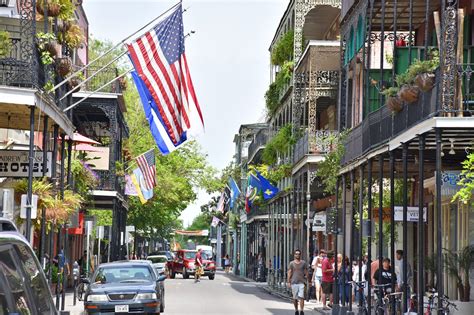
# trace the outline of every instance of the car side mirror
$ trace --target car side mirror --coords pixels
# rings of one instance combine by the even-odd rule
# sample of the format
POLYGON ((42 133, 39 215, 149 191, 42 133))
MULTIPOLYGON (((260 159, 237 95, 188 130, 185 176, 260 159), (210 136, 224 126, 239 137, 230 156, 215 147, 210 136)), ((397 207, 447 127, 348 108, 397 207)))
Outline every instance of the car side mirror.
POLYGON ((166 278, 166 276, 162 275, 160 275, 157 280, 157 282, 161 282, 165 280, 166 278))

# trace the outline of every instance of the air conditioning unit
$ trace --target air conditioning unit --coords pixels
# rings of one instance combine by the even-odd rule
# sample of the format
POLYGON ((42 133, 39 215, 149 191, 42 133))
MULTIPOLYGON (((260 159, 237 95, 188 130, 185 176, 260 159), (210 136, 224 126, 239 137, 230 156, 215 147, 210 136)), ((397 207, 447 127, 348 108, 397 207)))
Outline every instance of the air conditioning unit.
POLYGON ((0 217, 4 217, 9 219, 12 220, 14 219, 14 189, 10 188, 0 188, 0 217))

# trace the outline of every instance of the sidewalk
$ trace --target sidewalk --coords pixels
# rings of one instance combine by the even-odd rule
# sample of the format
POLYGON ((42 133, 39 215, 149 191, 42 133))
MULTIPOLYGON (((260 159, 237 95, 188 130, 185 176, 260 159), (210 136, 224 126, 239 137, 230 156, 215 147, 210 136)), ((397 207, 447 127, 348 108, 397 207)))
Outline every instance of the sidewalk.
MULTIPOLYGON (((68 292, 66 293, 65 306, 65 311, 69 311, 71 315, 82 315, 84 310, 83 302, 76 299, 76 305, 73 305, 73 292, 68 292)), ((56 301, 56 299, 54 296, 54 301, 56 301)))

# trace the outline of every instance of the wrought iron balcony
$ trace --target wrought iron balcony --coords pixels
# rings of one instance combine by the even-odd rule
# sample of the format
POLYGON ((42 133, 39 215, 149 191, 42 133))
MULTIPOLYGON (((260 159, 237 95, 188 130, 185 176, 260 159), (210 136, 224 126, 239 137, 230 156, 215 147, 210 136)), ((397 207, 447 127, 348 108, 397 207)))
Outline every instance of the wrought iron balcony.
POLYGON ((329 130, 319 130, 312 134, 311 134, 306 130, 301 138, 297 142, 294 147, 293 163, 295 164, 301 160, 304 156, 309 155, 323 155, 331 151, 333 141, 330 140, 339 133, 337 131, 329 130))
MULTIPOLYGON (((112 66, 109 66, 99 72, 91 79, 82 86, 80 90, 92 92, 100 88, 111 81, 115 78, 119 76, 120 74, 117 68, 112 66)), ((100 92, 111 93, 121 93, 126 87, 124 81, 119 79, 106 86, 100 90, 100 92)), ((87 78, 91 76, 103 67, 101 66, 93 66, 87 68, 84 73, 84 77, 87 78)))
POLYGON ((269 136, 268 138, 269 130, 267 129, 261 129, 261 130, 257 132, 254 139, 250 145, 249 144, 248 153, 248 163, 252 163, 253 159, 256 157, 258 152, 263 149, 268 141, 269 136))
POLYGON ((125 185, 123 176, 118 176, 114 173, 112 171, 106 170, 95 170, 95 171, 99 178, 99 182, 96 188, 94 189, 98 190, 113 191, 118 191, 118 192, 123 194, 125 185))

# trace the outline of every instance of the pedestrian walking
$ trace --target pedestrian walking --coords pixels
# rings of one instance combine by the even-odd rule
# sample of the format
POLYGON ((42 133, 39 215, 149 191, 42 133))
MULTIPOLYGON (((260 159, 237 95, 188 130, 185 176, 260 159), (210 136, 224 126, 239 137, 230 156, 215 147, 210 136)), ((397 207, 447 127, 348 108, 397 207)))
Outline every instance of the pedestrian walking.
POLYGON ((351 272, 349 260, 347 256, 342 260, 342 255, 338 255, 338 262, 340 257, 341 258, 337 265, 338 273, 338 286, 339 300, 343 306, 344 305, 349 303, 349 299, 351 292, 351 283, 350 285, 351 277, 351 272))
POLYGON ((201 253, 202 249, 199 249, 195 257, 195 283, 200 282, 200 276, 202 275, 203 271, 203 266, 202 257, 201 253))
POLYGON ((312 279, 312 283, 315 289, 315 292, 316 302, 319 303, 321 302, 321 292, 322 270, 322 262, 324 258, 325 256, 326 258, 326 253, 324 249, 321 249, 316 255, 313 260, 312 263, 312 269, 314 270, 312 279))
MULTIPOLYGON (((384 258, 382 262, 382 270, 378 269, 377 270, 374 274, 373 279, 378 285, 387 285, 387 288, 385 288, 379 293, 384 293, 380 296, 382 297, 384 296, 386 292, 389 287, 388 287, 392 282, 392 277, 395 277, 395 283, 397 279, 395 273, 392 273, 391 269, 390 260, 389 258, 384 258), (381 272, 381 276, 380 278, 380 274, 381 272)), ((396 288, 397 290, 397 286, 396 284, 396 288)))
POLYGON ((290 262, 288 269, 288 287, 290 287, 292 291, 294 307, 295 307, 295 315, 303 315, 304 311, 305 285, 308 278, 308 267, 307 263, 303 260, 301 260, 301 252, 298 248, 294 253, 294 260, 290 262), (298 303, 301 310, 298 313, 298 303))
POLYGON ((224 260, 225 272, 228 273, 230 272, 231 265, 229 256, 227 253, 224 258, 224 260))
POLYGON ((322 267, 322 280, 321 284, 322 292, 322 299, 323 309, 328 310, 327 303, 327 298, 329 295, 329 300, 330 302, 329 307, 332 307, 333 301, 333 293, 334 277, 333 279, 334 267, 333 268, 334 258, 333 260, 334 255, 333 252, 329 252, 326 257, 323 258, 322 264, 321 269, 322 267))

